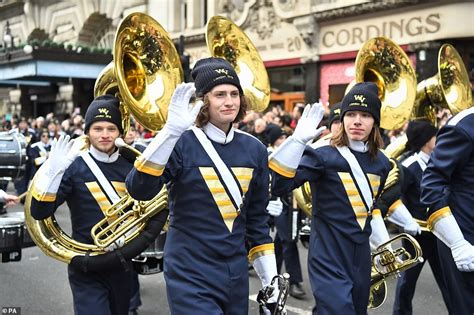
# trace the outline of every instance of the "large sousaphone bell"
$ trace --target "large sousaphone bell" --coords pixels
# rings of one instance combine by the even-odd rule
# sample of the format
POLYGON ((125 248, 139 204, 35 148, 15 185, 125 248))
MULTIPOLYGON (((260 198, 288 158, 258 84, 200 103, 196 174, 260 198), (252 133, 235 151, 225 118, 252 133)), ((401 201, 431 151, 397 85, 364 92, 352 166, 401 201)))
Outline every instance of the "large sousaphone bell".
POLYGON ((438 55, 438 72, 433 76, 421 82, 417 86, 417 95, 412 115, 413 119, 428 119, 433 125, 437 126, 436 111, 439 108, 448 108, 453 116, 454 115, 472 106, 472 96, 468 74, 465 67, 462 59, 454 47, 449 44, 444 44, 440 49, 438 55))
POLYGON ((389 39, 384 37, 377 37, 367 40, 358 52, 355 63, 355 82, 373 82, 377 85, 379 92, 379 97, 382 103, 381 114, 381 127, 390 130, 401 128, 410 118, 416 96, 416 75, 408 57, 402 49, 395 43, 389 39))
POLYGON ((235 24, 230 20, 221 16, 214 16, 207 22, 206 42, 212 56, 226 59, 233 67, 239 76, 240 82, 246 96, 250 100, 249 109, 259 112, 263 111, 268 107, 270 100, 270 85, 267 72, 263 62, 256 48, 244 32, 235 24))
MULTIPOLYGON (((178 53, 167 33, 158 22, 147 15, 142 13, 132 13, 123 20, 119 26, 115 38, 114 61, 103 70, 96 81, 95 90, 95 96, 106 94, 114 94, 120 98, 124 130, 128 130, 129 118, 130 112, 140 124, 153 131, 159 130, 165 124, 168 105, 176 85, 181 82, 183 74, 178 53)), ((65 233, 61 229, 53 216, 43 220, 36 220, 32 218, 30 209, 32 195, 28 193, 25 204, 25 220, 33 240, 46 255, 69 264, 75 256, 88 254, 92 256, 105 253, 103 249, 124 235, 126 243, 134 239, 144 228, 148 219, 163 209, 167 206, 167 193, 165 188, 150 201, 136 201, 128 195, 123 196, 120 201, 114 204, 104 212, 105 217, 94 226, 91 232, 95 244, 86 244, 75 241, 65 233)), ((75 145, 81 145, 85 150, 88 144, 87 137, 82 137, 75 140, 75 145)))
POLYGON ((129 117, 129 111, 141 125, 150 130, 155 131, 160 130, 166 122, 169 103, 176 86, 183 81, 183 71, 178 53, 170 37, 161 25, 148 15, 141 13, 132 13, 123 20, 118 28, 114 46, 114 59, 99 75, 94 88, 95 96, 106 94, 115 94, 119 92, 118 96, 121 100, 123 117, 129 117))

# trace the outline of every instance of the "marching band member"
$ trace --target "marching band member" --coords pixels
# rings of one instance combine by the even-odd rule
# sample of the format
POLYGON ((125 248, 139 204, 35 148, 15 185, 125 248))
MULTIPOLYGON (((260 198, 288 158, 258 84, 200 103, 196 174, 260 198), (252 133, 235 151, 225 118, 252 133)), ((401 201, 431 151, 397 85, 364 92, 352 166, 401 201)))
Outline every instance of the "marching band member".
MULTIPOLYGON (((31 214, 37 220, 44 219, 52 215, 61 204, 66 201, 71 213, 72 228, 72 238, 77 241, 90 244, 94 244, 90 234, 92 227, 105 216, 103 212, 125 194, 125 177, 133 166, 120 156, 114 142, 123 132, 119 107, 119 100, 112 95, 104 95, 96 98, 90 105, 85 116, 85 132, 89 139, 90 146, 88 151, 81 153, 80 143, 69 141, 69 136, 62 136, 58 139, 53 141, 49 158, 38 171, 38 177, 34 184, 32 195, 31 214)), ((121 268, 112 268, 98 272, 87 271, 87 264, 82 268, 77 268, 72 264, 68 265, 68 277, 73 296, 74 310, 75 314, 127 314, 129 305, 131 281, 131 261, 127 260, 121 268)), ((112 244, 109 250, 113 250, 122 244, 112 244)))
POLYGON ((331 107, 328 119, 328 128, 330 133, 334 135, 339 131, 341 124, 340 116, 341 112, 341 104, 342 103, 338 102, 331 107))
POLYGON ((474 108, 472 107, 459 113, 448 121, 446 125, 438 132, 436 144, 422 179, 421 201, 429 206, 428 217, 428 225, 433 233, 438 239, 438 247, 443 273, 449 296, 450 310, 453 314, 474 314, 474 212, 473 208, 474 202, 474 108))
POLYGON ((247 103, 237 74, 228 62, 220 58, 208 58, 197 61, 192 73, 195 83, 180 84, 176 89, 169 106, 167 122, 164 127, 147 147, 126 180, 127 188, 132 197, 141 200, 151 199, 166 183, 169 190, 170 210, 170 222, 164 252, 164 272, 170 309, 172 314, 247 314, 249 293, 247 255, 245 244, 246 237, 251 245, 249 257, 264 286, 268 285, 277 273, 272 239, 269 235, 268 216, 265 210, 268 202, 268 171, 266 149, 259 140, 232 127, 233 122, 242 118, 247 108, 247 103), (189 101, 194 92, 199 100, 192 106, 189 101), (196 126, 190 129, 196 120, 196 126))
POLYGON ((31 176, 32 178, 39 168, 46 160, 48 156, 50 149, 51 149, 49 135, 47 129, 45 129, 39 133, 40 141, 33 143, 29 151, 29 158, 31 159, 32 167, 32 172, 31 176))
MULTIPOLYGON (((415 291, 417 280, 426 261, 428 261, 436 281, 441 292, 446 305, 449 309, 446 286, 445 286, 440 265, 438 251, 436 245, 436 238, 432 233, 422 232, 420 227, 417 222, 412 219, 412 217, 421 221, 426 221, 426 205, 420 201, 421 189, 421 179, 435 145, 437 128, 426 121, 420 121, 416 120, 409 123, 406 132, 408 140, 407 145, 412 154, 402 161, 403 173, 403 183, 401 183, 401 196, 390 207, 388 211, 388 220, 404 228, 405 232, 413 235, 418 242, 422 250, 424 261, 403 272, 397 282, 393 314, 412 314, 412 301, 415 291)), ((407 249, 414 256, 413 248, 403 239, 403 247, 407 249)))
POLYGON ((273 194, 282 195, 309 181, 311 186, 313 211, 310 246, 308 254, 308 265, 310 282, 317 305, 313 310, 313 314, 366 314, 369 295, 371 267, 370 245, 376 247, 389 239, 381 214, 372 212, 372 203, 382 189, 390 168, 389 161, 379 149, 383 145, 379 129, 381 104, 376 85, 372 83, 357 83, 344 97, 341 104, 341 127, 338 133, 325 142, 319 141, 309 146, 305 144, 319 135, 325 127, 316 129, 322 119, 324 110, 322 104, 307 105, 294 133, 269 158, 269 164, 274 173, 272 185, 273 194))

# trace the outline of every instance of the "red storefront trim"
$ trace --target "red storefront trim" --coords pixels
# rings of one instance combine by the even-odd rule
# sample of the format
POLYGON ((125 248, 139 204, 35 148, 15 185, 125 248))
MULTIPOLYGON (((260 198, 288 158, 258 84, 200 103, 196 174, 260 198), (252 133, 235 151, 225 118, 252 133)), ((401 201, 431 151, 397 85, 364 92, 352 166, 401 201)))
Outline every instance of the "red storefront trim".
POLYGON ((287 66, 298 65, 302 63, 301 58, 292 58, 290 59, 279 60, 269 61, 265 61, 264 64, 266 68, 278 67, 287 66))

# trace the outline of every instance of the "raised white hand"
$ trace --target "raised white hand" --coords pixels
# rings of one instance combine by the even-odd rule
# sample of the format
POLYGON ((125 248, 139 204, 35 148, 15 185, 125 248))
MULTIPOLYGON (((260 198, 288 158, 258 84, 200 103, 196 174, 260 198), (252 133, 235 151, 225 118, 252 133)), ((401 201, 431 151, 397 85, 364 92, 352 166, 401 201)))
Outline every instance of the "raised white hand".
POLYGON ((179 136, 187 129, 193 125, 200 110, 203 104, 203 101, 197 101, 192 108, 190 105, 190 100, 196 90, 193 83, 182 83, 177 86, 173 94, 170 105, 168 109, 168 116, 166 126, 170 133, 174 135, 179 136))
POLYGON ((326 128, 325 126, 317 128, 321 121, 324 115, 324 106, 320 103, 315 103, 311 105, 309 103, 305 108, 301 117, 299 120, 297 125, 293 134, 293 138, 305 144, 309 141, 315 138, 321 134, 326 128))
POLYGON ((77 157, 80 153, 81 147, 79 142, 74 141, 70 141, 70 135, 61 135, 58 139, 54 139, 51 146, 51 150, 49 154, 49 167, 53 174, 60 172, 64 172, 72 163, 77 157))

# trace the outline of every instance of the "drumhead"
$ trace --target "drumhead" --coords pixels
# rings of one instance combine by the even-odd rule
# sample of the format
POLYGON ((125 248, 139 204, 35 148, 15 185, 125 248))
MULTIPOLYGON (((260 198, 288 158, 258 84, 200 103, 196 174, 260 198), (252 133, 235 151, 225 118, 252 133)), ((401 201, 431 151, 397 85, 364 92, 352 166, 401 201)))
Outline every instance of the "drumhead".
POLYGON ((3 228, 7 228, 23 226, 24 225, 24 221, 19 218, 11 217, 0 216, 0 229, 3 228))
POLYGON ((11 180, 20 177, 24 174, 26 167, 27 158, 26 147, 26 141, 25 137, 21 134, 11 131, 9 132, 0 132, 0 178, 5 178, 11 180))

